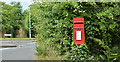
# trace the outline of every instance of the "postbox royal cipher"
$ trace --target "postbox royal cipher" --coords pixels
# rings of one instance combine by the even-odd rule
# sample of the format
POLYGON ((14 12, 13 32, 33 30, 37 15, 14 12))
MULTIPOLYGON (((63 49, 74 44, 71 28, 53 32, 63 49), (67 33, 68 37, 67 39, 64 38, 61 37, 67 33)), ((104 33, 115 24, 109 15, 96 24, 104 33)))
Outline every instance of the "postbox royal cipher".
POLYGON ((74 45, 80 45, 85 43, 84 40, 84 18, 73 18, 73 39, 74 45))

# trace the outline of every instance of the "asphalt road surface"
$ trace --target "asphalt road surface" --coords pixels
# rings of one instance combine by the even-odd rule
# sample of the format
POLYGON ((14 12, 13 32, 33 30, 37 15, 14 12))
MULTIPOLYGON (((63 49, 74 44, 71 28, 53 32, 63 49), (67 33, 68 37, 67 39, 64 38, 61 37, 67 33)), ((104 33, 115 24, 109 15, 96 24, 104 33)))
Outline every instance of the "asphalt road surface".
POLYGON ((35 51, 36 53, 35 48, 35 42, 34 42, 31 40, 27 40, 23 41, 19 42, 21 41, 18 42, 14 41, 15 42, 11 41, 6 41, 1 44, 14 44, 18 46, 16 47, 5 47, 0 49, 2 52, 2 60, 35 60, 35 51))

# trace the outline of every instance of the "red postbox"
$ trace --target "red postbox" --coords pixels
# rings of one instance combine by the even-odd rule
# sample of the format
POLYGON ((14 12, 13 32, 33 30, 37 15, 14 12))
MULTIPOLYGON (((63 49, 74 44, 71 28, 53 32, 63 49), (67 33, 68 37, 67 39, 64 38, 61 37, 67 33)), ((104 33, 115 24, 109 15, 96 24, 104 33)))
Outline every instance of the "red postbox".
POLYGON ((84 18, 73 18, 73 41, 75 46, 77 44, 78 45, 86 43, 84 41, 84 18))

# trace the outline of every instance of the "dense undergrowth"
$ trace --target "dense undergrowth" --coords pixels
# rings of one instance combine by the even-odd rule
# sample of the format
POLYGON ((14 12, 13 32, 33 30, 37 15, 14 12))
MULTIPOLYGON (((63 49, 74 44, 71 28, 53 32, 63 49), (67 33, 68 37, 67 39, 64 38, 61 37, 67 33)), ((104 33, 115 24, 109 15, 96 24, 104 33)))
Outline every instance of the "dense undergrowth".
POLYGON ((120 37, 120 3, 108 2, 96 2, 98 3, 92 2, 87 3, 73 2, 46 2, 42 3, 37 3, 32 6, 31 7, 32 17, 32 21, 34 21, 34 23, 32 23, 38 34, 36 36, 37 40, 37 44, 36 49, 38 53, 36 54, 40 55, 42 54, 46 55, 47 48, 41 49, 41 47, 39 43, 43 42, 46 43, 46 47, 48 45, 53 48, 56 52, 58 54, 61 56, 62 56, 62 60, 109 60, 107 61, 119 60, 120 55, 119 51, 120 37), (73 18, 81 18, 83 17, 85 21, 85 43, 86 44, 80 45, 73 45, 73 26, 72 21, 73 23, 73 18))

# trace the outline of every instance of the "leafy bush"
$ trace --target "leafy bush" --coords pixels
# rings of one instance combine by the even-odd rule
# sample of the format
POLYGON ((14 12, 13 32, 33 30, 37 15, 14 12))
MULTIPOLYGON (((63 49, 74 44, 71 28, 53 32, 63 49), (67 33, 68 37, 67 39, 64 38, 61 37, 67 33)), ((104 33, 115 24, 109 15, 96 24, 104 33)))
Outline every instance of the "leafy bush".
MULTIPOLYGON (((22 7, 20 2, 11 2, 11 4, 7 4, 4 2, 0 2, 0 6, 1 12, 0 11, 1 21, 0 22, 2 23, 1 26, 2 30, 1 28, 2 31, 7 31, 5 32, 9 34, 10 32, 12 35, 12 37, 16 37, 16 35, 21 34, 17 31, 21 28, 26 32, 24 33, 29 34, 28 29, 29 31, 29 11, 27 10, 23 12, 22 11, 22 7)), ((32 30, 31 29, 32 33, 32 37, 33 37, 35 33, 34 32, 36 31, 32 30)))
MULTIPOLYGON (((111 3, 113 2, 99 3, 92 2, 88 3, 72 2, 61 2, 55 3, 57 2, 52 2, 50 3, 40 3, 34 4, 31 8, 33 18, 35 22, 34 24, 33 24, 38 34, 37 38, 38 42, 38 43, 42 41, 43 42, 48 42, 48 44, 56 50, 58 54, 63 55, 63 61, 64 59, 68 60, 70 59, 74 60, 78 59, 76 60, 118 60, 118 48, 120 35, 120 25, 119 21, 120 17, 120 11, 119 13, 120 7, 119 3, 111 3), (73 18, 78 18, 80 17, 84 17, 85 21, 85 44, 83 45, 73 45, 73 26, 72 21, 73 23, 73 18), (115 51, 114 49, 115 47, 115 51)), ((38 52, 39 54, 39 50, 37 50, 38 52)))
POLYGON ((63 57, 65 61, 66 60, 76 60, 74 61, 84 60, 88 59, 88 52, 87 45, 83 44, 84 45, 75 45, 77 46, 73 45, 71 50, 65 54, 65 57, 63 57))

